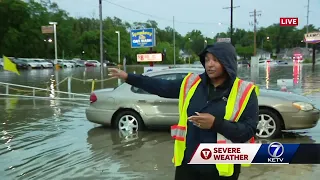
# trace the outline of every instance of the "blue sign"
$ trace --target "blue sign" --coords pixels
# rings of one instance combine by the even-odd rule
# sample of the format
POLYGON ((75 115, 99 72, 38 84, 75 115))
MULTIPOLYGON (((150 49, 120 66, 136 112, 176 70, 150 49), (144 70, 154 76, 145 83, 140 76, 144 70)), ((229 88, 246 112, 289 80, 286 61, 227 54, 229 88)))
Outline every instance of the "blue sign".
POLYGON ((154 28, 147 28, 145 29, 135 29, 131 30, 130 35, 131 43, 131 47, 134 48, 139 48, 154 47, 156 44, 156 39, 155 32, 154 28))

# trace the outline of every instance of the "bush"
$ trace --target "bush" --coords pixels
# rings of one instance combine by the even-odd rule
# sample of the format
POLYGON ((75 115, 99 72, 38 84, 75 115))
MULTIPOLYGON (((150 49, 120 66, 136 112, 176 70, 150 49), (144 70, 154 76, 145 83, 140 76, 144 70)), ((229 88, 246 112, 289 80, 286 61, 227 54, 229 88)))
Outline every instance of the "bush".
POLYGON ((304 63, 312 63, 312 59, 310 58, 305 58, 303 62, 304 63))

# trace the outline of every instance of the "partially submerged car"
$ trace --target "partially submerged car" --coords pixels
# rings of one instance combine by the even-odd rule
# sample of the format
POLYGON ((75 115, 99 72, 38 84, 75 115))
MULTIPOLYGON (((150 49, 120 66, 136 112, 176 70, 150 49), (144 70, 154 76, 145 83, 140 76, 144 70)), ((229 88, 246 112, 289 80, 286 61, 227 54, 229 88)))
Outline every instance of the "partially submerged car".
MULTIPOLYGON (((165 98, 150 94, 142 89, 124 83, 116 88, 97 90, 92 93, 90 97, 90 105, 86 110, 86 116, 89 121, 99 124, 109 126, 123 130, 132 131, 137 131, 149 126, 170 126, 177 123, 179 118, 178 105, 178 100, 165 98)), ((258 97, 259 103, 259 121, 256 135, 260 138, 274 138, 278 136, 282 130, 292 130, 312 128, 316 126, 320 115, 320 111, 313 105, 311 100, 303 96, 286 92, 270 90, 265 90, 261 89, 258 97)), ((204 69, 196 68, 178 68, 174 69, 170 69, 145 73, 145 75, 169 80, 179 79, 184 77, 190 72, 200 74, 204 72, 204 69)))

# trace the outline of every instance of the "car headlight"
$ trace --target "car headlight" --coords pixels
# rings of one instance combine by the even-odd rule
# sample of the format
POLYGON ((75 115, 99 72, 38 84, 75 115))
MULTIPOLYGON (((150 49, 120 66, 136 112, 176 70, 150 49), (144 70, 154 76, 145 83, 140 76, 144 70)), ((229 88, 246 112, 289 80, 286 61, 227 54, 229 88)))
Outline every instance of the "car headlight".
POLYGON ((293 105, 294 107, 300 110, 305 111, 310 111, 314 109, 313 105, 309 103, 303 102, 294 102, 293 105))

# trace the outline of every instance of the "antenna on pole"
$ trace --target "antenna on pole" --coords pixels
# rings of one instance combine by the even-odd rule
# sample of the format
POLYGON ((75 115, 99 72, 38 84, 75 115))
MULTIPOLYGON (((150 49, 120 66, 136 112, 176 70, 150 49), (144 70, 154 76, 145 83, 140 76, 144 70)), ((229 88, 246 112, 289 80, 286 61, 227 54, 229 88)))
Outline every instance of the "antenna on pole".
POLYGON ((258 22, 257 20, 257 16, 261 16, 261 11, 256 11, 256 10, 255 8, 253 12, 248 12, 250 13, 250 17, 253 17, 254 19, 253 23, 248 23, 253 26, 254 26, 254 56, 256 56, 256 40, 257 26, 258 22))

